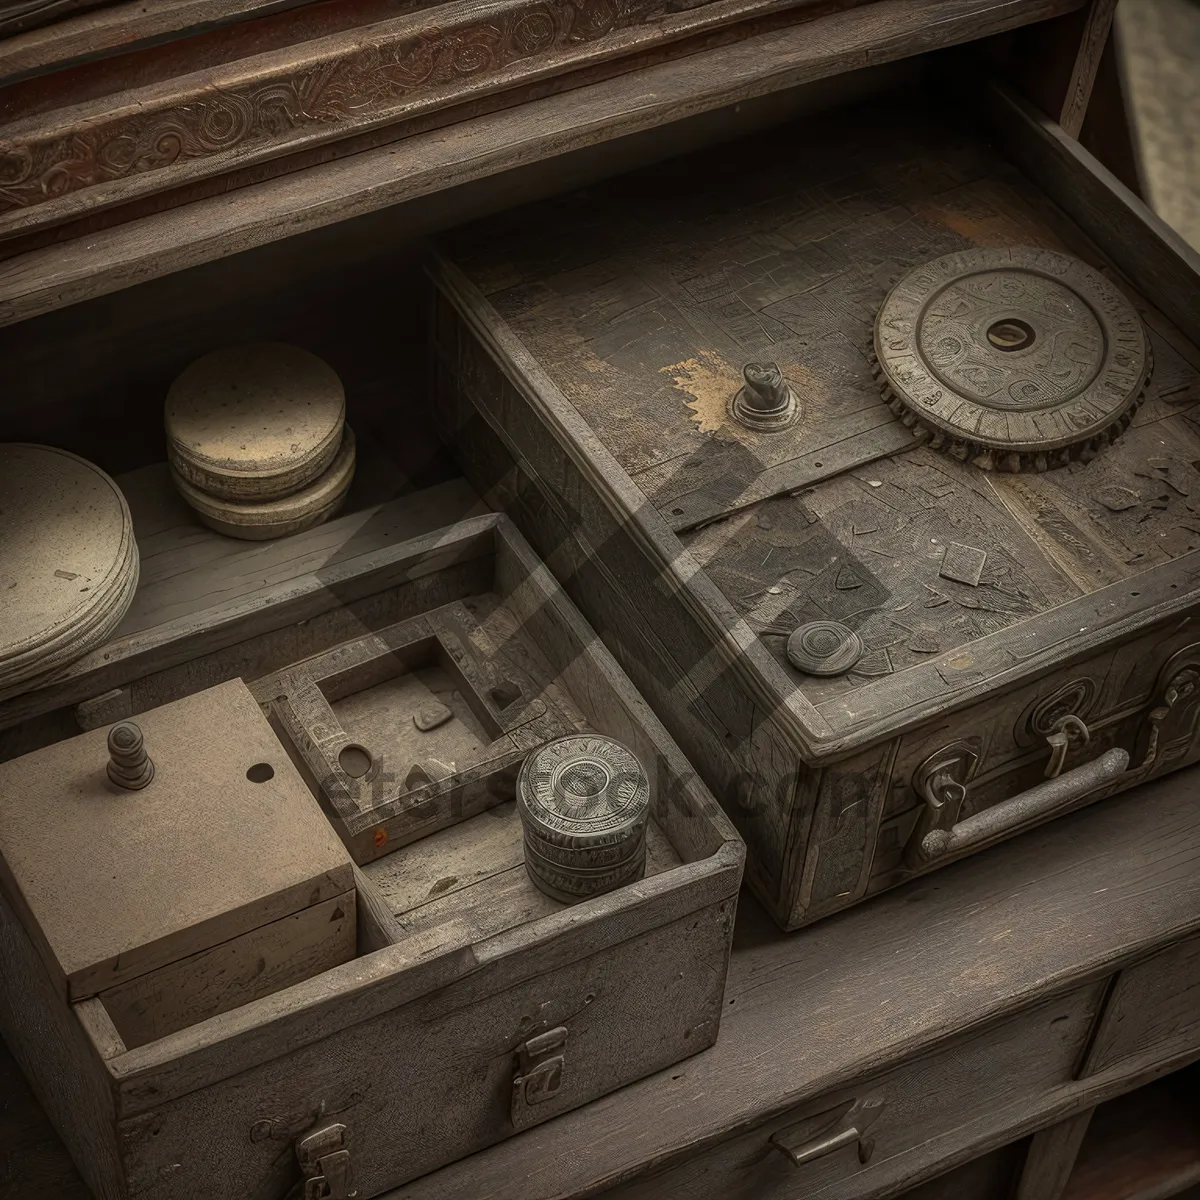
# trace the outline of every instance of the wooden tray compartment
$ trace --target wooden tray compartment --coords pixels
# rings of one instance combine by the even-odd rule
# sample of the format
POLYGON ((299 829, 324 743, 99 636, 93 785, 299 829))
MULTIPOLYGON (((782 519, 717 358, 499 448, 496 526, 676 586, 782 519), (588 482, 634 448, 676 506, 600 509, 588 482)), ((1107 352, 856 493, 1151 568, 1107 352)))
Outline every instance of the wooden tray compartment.
POLYGON ((528 635, 499 596, 488 594, 452 600, 427 613, 337 647, 298 666, 260 681, 254 689, 359 865, 440 828, 514 797, 516 772, 531 749, 584 727, 583 718, 557 687, 529 644, 528 635))
MULTIPOLYGON (((510 802, 473 815, 469 808, 452 814, 450 827, 384 855, 356 875, 359 958, 305 981, 137 1047, 127 1047, 98 996, 70 1004, 57 993, 6 896, 0 908, 0 935, 6 967, 0 998, 2 1030, 93 1189, 102 1197, 190 1198, 211 1187, 217 1169, 223 1194, 279 1199, 299 1173, 297 1143, 314 1134, 335 1138, 347 1150, 359 1195, 375 1194, 706 1048, 716 1038, 744 848, 726 818, 652 714, 506 517, 486 514, 387 548, 425 589, 423 607, 435 615, 489 596, 480 613, 503 611, 520 636, 505 643, 509 657, 522 647, 524 679, 545 689, 546 708, 628 744, 648 766, 654 786, 650 864, 644 881, 569 908, 538 893, 519 864, 520 826, 510 802)), ((373 568, 369 558, 356 561, 364 588, 373 568)))
POLYGON ((780 923, 791 929, 1070 808, 1196 759, 1200 526, 1189 528, 1200 443, 1188 415, 1200 388, 1197 259, 1052 125, 990 90, 985 94, 1013 156, 1043 184, 1039 189, 988 141, 981 115, 952 120, 948 104, 901 98, 848 111, 775 154, 779 132, 725 151, 717 173, 710 153, 445 235, 435 264, 435 415, 481 495, 517 518, 735 817, 751 851, 747 876, 780 923), (967 246, 1059 246, 1114 273, 1148 325, 1157 365, 1148 400, 1125 436, 1058 494, 1059 474, 993 477, 928 448, 908 449, 908 432, 882 403, 868 363, 873 317, 892 282, 914 265, 967 246), (723 418, 744 362, 775 356, 801 385, 806 413, 767 450, 723 418), (861 627, 870 650, 859 674, 827 680, 797 675, 783 653, 790 628, 823 615, 861 627), (933 807, 922 797, 918 768, 962 741, 967 799, 952 820, 971 833, 932 859, 920 853, 933 807), (1031 814, 1000 807, 1040 782, 1049 760, 1044 717, 1076 711, 1091 735, 1066 758, 1061 798, 1031 814), (984 546, 997 574, 980 589, 938 575, 947 542, 984 546), (1129 476, 1148 493, 1130 528, 1092 501, 1096 489, 1129 476), (669 179, 694 179, 685 202, 661 210, 669 179), (1020 492, 1024 526, 988 488, 1020 492), (1055 539, 1089 561, 1060 572, 1055 539))

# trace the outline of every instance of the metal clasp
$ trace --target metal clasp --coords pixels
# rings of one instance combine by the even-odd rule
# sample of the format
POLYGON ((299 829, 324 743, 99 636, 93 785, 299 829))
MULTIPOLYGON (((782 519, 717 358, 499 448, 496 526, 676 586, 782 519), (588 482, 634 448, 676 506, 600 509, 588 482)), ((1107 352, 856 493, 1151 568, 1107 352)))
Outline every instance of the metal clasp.
POLYGON ((948 745, 928 757, 917 769, 913 776, 912 787, 924 803, 906 846, 905 859, 909 868, 918 868, 925 863, 920 849, 926 836, 933 831, 951 829, 958 820, 962 806, 967 796, 967 787, 978 766, 978 755, 972 745, 960 740, 948 745))
POLYGON ((352 1200, 359 1194, 353 1186, 350 1154, 346 1148, 347 1128, 342 1124, 331 1124, 301 1139, 295 1147, 303 1175, 303 1200, 352 1200))
POLYGON ((1046 739, 1051 748, 1051 755, 1044 774, 1046 779, 1053 779, 1059 776, 1072 743, 1086 745, 1090 740, 1090 732, 1083 720, 1073 713, 1068 713, 1057 720, 1046 739))
POLYGON ((511 1109, 513 1125, 520 1129, 536 1120, 536 1115, 529 1113, 529 1109, 552 1099, 560 1092, 565 1064, 565 1048, 569 1031, 561 1025, 530 1038, 518 1048, 519 1069, 513 1080, 511 1109))

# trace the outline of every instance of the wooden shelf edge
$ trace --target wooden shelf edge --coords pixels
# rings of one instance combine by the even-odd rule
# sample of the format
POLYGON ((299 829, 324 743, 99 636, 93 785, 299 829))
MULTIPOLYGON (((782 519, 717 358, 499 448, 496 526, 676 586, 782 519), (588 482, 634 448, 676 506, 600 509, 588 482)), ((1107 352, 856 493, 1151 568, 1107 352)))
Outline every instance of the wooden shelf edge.
POLYGON ((150 216, 95 234, 23 254, 0 264, 0 325, 7 325, 246 250, 596 144, 835 75, 975 39, 1074 10, 1080 0, 878 0, 872 3, 476 118, 329 163, 150 216))

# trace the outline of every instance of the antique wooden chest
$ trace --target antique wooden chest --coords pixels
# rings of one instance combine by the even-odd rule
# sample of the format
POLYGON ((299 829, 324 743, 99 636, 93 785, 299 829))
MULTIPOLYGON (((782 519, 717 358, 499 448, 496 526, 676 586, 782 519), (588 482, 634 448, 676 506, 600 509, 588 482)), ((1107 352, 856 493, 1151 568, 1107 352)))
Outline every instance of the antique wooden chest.
POLYGON ((986 87, 982 104, 916 94, 845 111, 814 129, 774 132, 446 234, 433 264, 436 409, 445 434, 484 497, 516 517, 735 818, 749 845, 748 880, 784 927, 796 927, 1070 809, 1196 759, 1200 693, 1200 438, 1199 261, 1051 123, 986 87), (987 139, 990 113, 1008 153, 987 139))
MULTIPOLYGON (((97 1197, 192 1198, 203 1194, 281 1200, 300 1184, 303 1196, 371 1196, 707 1048, 717 1036, 744 847, 725 814, 507 517, 487 513, 457 480, 254 550, 189 523, 167 559, 202 563, 209 595, 185 600, 152 569, 141 606, 159 618, 10 708, 11 734, 49 743, 0 765, 0 1027, 97 1197), (562 733, 604 735, 636 754, 651 788, 644 878, 571 906, 544 895, 526 874, 512 780, 525 753, 562 733), (124 745, 99 717, 137 722, 154 776, 140 759, 131 790, 106 777, 107 748, 124 745), (90 732, 57 741, 33 714, 90 693, 74 712, 90 732), (233 564, 254 553, 250 581, 233 564)), ((158 497, 150 515, 177 501, 159 470, 133 473, 158 497)))

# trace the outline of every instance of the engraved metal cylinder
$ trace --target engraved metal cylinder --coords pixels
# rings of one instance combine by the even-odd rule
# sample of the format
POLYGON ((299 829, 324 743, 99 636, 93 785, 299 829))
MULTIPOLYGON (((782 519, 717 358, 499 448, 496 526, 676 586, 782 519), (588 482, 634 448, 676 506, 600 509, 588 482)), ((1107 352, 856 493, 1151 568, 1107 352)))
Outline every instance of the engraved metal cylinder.
POLYGON ((558 900, 572 902, 599 895, 644 876, 650 792, 649 779, 637 756, 619 742, 597 735, 572 735, 547 743, 526 758, 517 780, 517 804, 523 827, 526 869, 537 888, 558 900))
POLYGON ((129 790, 139 790, 147 786, 154 777, 155 768, 145 749, 143 735, 139 727, 133 722, 121 722, 110 730, 107 741, 110 758, 107 767, 108 778, 116 785, 129 790))

